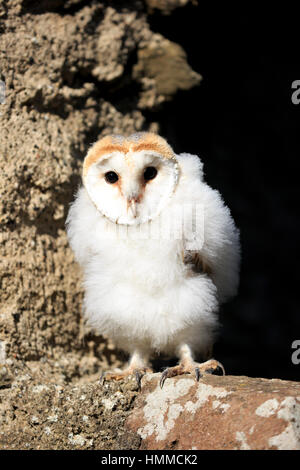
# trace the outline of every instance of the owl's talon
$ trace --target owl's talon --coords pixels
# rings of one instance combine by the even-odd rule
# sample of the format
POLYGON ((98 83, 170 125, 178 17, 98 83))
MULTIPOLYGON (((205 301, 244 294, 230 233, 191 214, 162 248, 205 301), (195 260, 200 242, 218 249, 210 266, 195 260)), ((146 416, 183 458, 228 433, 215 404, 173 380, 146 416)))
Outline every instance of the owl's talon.
POLYGON ((140 372, 142 371, 136 370, 134 372, 135 374, 135 378, 138 386, 139 392, 141 389, 141 380, 144 375, 144 374, 140 372))
POLYGON ((164 385, 165 381, 168 376, 168 369, 166 369, 162 372, 160 380, 160 388, 162 389, 164 385))
POLYGON ((195 373, 197 382, 199 382, 199 381, 202 376, 202 375, 200 371, 199 367, 196 367, 195 369, 195 373))
POLYGON ((186 372, 189 373, 189 371, 185 371, 182 365, 180 363, 179 365, 165 369, 162 373, 160 380, 160 387, 163 388, 165 381, 167 378, 171 378, 171 377, 183 374, 186 372))

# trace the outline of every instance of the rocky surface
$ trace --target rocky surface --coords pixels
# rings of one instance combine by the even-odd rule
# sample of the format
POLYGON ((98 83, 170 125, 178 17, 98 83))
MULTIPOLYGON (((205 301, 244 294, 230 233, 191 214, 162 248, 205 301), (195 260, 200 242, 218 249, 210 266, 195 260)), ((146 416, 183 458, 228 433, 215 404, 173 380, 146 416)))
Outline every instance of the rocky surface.
POLYGON ((155 108, 163 102, 171 100, 176 93, 180 90, 188 90, 198 85, 201 80, 201 76, 192 70, 188 64, 186 54, 181 46, 164 38, 160 34, 155 34, 147 44, 139 49, 138 54, 138 60, 133 69, 133 77, 142 84, 142 90, 139 105, 140 109, 155 108))
POLYGON ((49 372, 50 364, 44 361, 44 370, 33 363, 8 360, 0 369, 0 449, 107 449, 124 450, 167 449, 171 450, 232 449, 242 450, 261 449, 295 450, 300 449, 300 383, 277 380, 256 379, 230 376, 223 377, 211 376, 202 377, 198 384, 193 376, 186 375, 166 380, 163 390, 159 385, 160 374, 149 374, 142 379, 142 390, 138 391, 134 378, 121 382, 106 382, 100 386, 97 373, 88 380, 66 383, 66 378, 71 379, 67 358, 64 364, 51 364, 58 369, 52 376, 49 372))
POLYGON ((137 386, 134 380, 123 383, 111 383, 100 386, 96 376, 93 381, 68 385, 58 378, 59 372, 51 377, 49 373, 49 364, 44 363, 44 370, 29 363, 22 363, 10 360, 0 368, 0 449, 44 450, 49 449, 63 450, 82 449, 137 449, 140 444, 140 438, 138 434, 125 428, 124 424, 137 392, 137 386))
POLYGON ((193 377, 185 376, 167 380, 162 390, 158 382, 158 374, 144 378, 142 392, 135 401, 135 405, 126 425, 142 438, 140 449, 165 449, 176 450, 189 449, 248 450, 253 449, 300 450, 300 383, 284 381, 228 376, 223 377, 209 376, 202 378, 198 384, 193 377))

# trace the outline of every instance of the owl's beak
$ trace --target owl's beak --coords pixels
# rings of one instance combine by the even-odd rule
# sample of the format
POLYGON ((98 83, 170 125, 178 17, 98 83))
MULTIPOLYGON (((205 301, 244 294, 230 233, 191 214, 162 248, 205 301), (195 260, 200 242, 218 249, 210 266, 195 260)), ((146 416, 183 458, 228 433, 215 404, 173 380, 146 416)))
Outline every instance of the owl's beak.
POLYGON ((131 213, 134 218, 137 216, 137 208, 135 199, 129 199, 128 202, 127 206, 127 210, 129 209, 131 213))

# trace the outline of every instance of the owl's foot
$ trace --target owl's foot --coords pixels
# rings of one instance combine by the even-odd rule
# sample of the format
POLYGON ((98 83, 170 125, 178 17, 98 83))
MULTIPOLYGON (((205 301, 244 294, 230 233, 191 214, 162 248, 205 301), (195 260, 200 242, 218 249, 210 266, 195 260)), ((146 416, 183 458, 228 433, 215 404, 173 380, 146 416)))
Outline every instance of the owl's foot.
POLYGON ((161 376, 160 383, 160 387, 163 388, 166 379, 179 375, 186 374, 186 373, 190 374, 194 373, 197 381, 205 374, 225 375, 225 369, 221 363, 214 359, 211 359, 207 361, 202 363, 197 363, 193 361, 186 361, 182 362, 176 366, 168 368, 164 370, 161 376))
POLYGON ((117 369, 113 372, 106 372, 102 373, 99 381, 101 385, 102 384, 106 381, 113 380, 119 381, 123 380, 127 377, 132 376, 134 376, 137 383, 139 390, 141 387, 141 380, 143 376, 147 373, 153 373, 152 369, 145 367, 135 368, 130 366, 123 370, 119 369, 117 369))

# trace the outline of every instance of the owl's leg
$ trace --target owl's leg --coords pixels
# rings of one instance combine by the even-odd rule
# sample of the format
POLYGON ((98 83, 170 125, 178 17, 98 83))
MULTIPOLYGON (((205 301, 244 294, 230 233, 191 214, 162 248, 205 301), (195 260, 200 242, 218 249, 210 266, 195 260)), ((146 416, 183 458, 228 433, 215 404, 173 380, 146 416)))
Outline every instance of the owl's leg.
POLYGON ((102 373, 100 380, 100 384, 107 380, 114 380, 119 381, 129 376, 134 375, 140 389, 141 384, 141 380, 144 375, 148 372, 152 372, 152 369, 148 365, 148 355, 144 354, 137 350, 136 349, 131 356, 127 367, 124 370, 118 369, 113 370, 115 371, 102 373))
POLYGON ((209 373, 219 375, 225 375, 225 371, 223 365, 219 362, 212 358, 202 363, 198 363, 193 360, 192 349, 186 344, 184 344, 179 347, 178 351, 179 361, 179 365, 165 369, 161 376, 160 383, 161 388, 162 388, 166 379, 172 377, 188 373, 190 374, 194 373, 196 377, 197 381, 205 374, 209 373))

